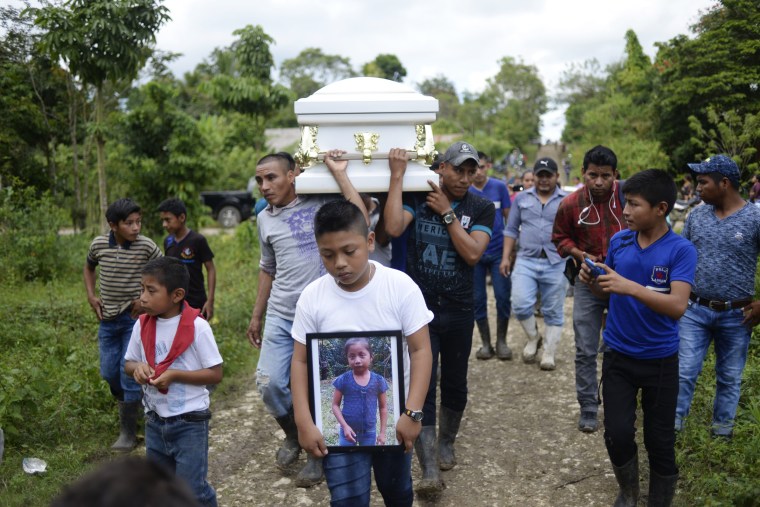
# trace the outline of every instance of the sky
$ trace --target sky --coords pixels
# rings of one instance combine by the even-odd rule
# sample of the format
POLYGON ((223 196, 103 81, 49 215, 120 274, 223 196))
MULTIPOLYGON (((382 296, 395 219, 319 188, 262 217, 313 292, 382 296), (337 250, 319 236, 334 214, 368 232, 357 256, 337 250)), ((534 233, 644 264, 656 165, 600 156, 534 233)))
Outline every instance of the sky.
MULTIPOLYGON (((572 65, 595 57, 603 66, 620 60, 624 54, 624 34, 629 27, 635 31, 644 50, 651 58, 656 54, 655 42, 664 42, 680 34, 690 35, 689 26, 698 20, 699 12, 713 5, 717 0, 473 0, 466 2, 447 0, 280 0, 258 1, 232 0, 164 0, 172 19, 163 26, 157 36, 157 48, 183 54, 169 67, 179 78, 209 56, 214 48, 228 46, 236 39, 232 32, 249 24, 260 25, 276 42, 271 48, 277 68, 282 61, 296 56, 306 47, 318 47, 325 53, 348 57, 356 70, 382 53, 395 54, 408 71, 404 83, 413 86, 427 78, 442 74, 455 84, 458 93, 482 91, 488 78, 497 74, 500 58, 510 56, 536 66, 550 97, 555 94, 561 73, 572 65)), ((542 118, 543 139, 559 140, 564 123, 563 110, 554 108, 542 118)))

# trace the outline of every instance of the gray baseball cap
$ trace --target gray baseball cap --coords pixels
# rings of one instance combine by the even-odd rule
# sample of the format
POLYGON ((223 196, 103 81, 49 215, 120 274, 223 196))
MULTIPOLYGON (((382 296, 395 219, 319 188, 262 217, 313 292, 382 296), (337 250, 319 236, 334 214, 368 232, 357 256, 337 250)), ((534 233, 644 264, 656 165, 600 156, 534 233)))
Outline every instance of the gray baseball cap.
POLYGON ((443 156, 440 160, 440 162, 446 162, 455 166, 460 166, 467 160, 472 159, 476 165, 479 163, 478 151, 469 143, 460 141, 453 144, 448 148, 443 156))

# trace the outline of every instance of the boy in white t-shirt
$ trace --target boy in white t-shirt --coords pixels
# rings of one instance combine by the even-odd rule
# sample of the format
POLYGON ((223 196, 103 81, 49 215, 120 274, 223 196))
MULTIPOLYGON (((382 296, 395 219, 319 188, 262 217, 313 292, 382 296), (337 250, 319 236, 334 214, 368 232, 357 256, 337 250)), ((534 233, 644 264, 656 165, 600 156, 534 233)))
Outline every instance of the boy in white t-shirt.
POLYGON ((209 324, 199 316, 200 312, 183 302, 189 283, 189 273, 179 258, 163 257, 146 264, 142 271, 140 303, 146 312, 135 325, 125 356, 125 372, 142 386, 146 419, 145 438, 147 458, 163 464, 187 481, 201 505, 217 506, 216 493, 206 480, 208 467, 208 425, 211 417, 209 394, 205 386, 219 383, 222 378, 222 361, 209 324))
POLYGON ((369 254, 374 248, 374 234, 368 231, 367 223, 360 209, 348 201, 333 201, 322 206, 315 216, 314 230, 320 256, 328 273, 306 286, 298 301, 292 330, 295 346, 291 369, 291 386, 300 445, 315 457, 324 457, 323 466, 333 505, 369 505, 372 468, 378 486, 386 505, 411 506, 413 501, 411 474, 411 450, 421 428, 422 407, 430 379, 432 359, 427 323, 433 318, 417 285, 405 274, 369 260, 369 254), (404 445, 406 452, 360 452, 328 454, 323 437, 314 423, 309 409, 306 340, 306 333, 387 330, 399 329, 404 337, 403 348, 405 385, 408 389, 405 408, 396 426, 396 438, 404 445))

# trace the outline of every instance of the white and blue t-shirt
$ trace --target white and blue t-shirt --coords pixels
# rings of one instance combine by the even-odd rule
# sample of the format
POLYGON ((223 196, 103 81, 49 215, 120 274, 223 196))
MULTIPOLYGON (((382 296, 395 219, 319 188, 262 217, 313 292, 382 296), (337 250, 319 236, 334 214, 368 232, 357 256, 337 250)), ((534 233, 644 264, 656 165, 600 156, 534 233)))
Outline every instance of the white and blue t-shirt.
MULTIPOLYGON (((670 293, 671 283, 675 281, 686 282, 693 286, 697 259, 695 245, 670 230, 647 248, 641 248, 637 242, 638 235, 635 231, 624 230, 614 235, 611 239, 605 264, 624 277, 657 292, 670 293)), ((606 327, 603 334, 605 344, 613 350, 638 359, 654 359, 668 357, 678 352, 678 321, 651 309, 632 296, 611 294, 606 327)))

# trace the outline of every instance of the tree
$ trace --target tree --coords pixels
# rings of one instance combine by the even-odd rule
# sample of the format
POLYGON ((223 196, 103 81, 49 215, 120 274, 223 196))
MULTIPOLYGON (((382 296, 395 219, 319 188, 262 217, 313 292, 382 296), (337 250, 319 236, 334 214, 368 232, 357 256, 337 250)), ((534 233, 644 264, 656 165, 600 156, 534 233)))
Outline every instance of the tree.
POLYGON ((407 72, 396 55, 390 54, 379 54, 375 59, 364 64, 362 68, 362 73, 364 76, 384 78, 398 82, 402 82, 407 72))
POLYGON ((291 90, 298 99, 309 96, 321 88, 330 83, 355 76, 355 72, 352 68, 349 59, 338 55, 324 54, 320 48, 309 47, 303 50, 295 57, 283 61, 280 71, 280 76, 283 81, 291 90))
POLYGON ((52 4, 36 10, 36 24, 46 31, 41 38, 42 47, 56 59, 60 58, 64 60, 73 74, 78 76, 84 83, 95 87, 95 117, 94 134, 97 150, 98 184, 102 228, 106 231, 105 214, 108 202, 106 183, 105 156, 105 137, 103 129, 105 110, 104 88, 108 82, 132 81, 150 56, 150 45, 155 42, 155 34, 163 23, 169 19, 167 8, 161 5, 159 0, 68 0, 60 6, 52 4))
MULTIPOLYGON (((129 156, 127 164, 130 169, 129 194, 139 201, 145 209, 155 209, 162 200, 169 196, 174 196, 184 200, 188 208, 190 217, 196 218, 202 215, 202 206, 197 198, 198 192, 217 175, 208 153, 206 143, 195 120, 176 105, 178 90, 169 83, 152 81, 131 93, 128 105, 129 110, 121 124, 122 140, 127 147, 129 156)), ((146 224, 149 231, 158 232, 158 224, 154 221, 146 224)))
POLYGON ((239 38, 228 48, 214 51, 212 65, 219 71, 211 79, 202 84, 201 89, 207 91, 223 109, 244 115, 244 120, 248 122, 251 136, 247 141, 262 150, 265 144, 264 130, 266 120, 291 101, 292 96, 289 90, 281 85, 272 83, 271 70, 274 65, 274 61, 269 46, 275 42, 270 36, 266 34, 261 26, 249 25, 232 33, 239 38))
POLYGON ((419 92, 426 95, 435 97, 439 102, 439 111, 436 122, 436 131, 441 132, 451 132, 461 130, 457 122, 457 116, 460 106, 459 99, 456 92, 455 85, 443 75, 439 74, 422 82, 417 84, 419 92))
MULTIPOLYGON (((718 113, 732 111, 741 119, 760 110, 760 92, 757 87, 760 82, 760 11, 757 0, 723 0, 701 15, 700 20, 691 28, 696 37, 690 39, 682 34, 664 43, 659 43, 655 66, 658 76, 657 103, 658 137, 678 168, 693 160, 698 149, 691 141, 693 133, 687 118, 693 115, 699 123, 709 124, 708 111, 711 107, 718 113)), ((756 154, 752 160, 759 160, 756 154)))
POLYGON ((712 107, 707 108, 707 129, 695 115, 689 116, 689 125, 695 135, 690 139, 694 147, 697 159, 704 159, 715 154, 724 153, 739 161, 740 168, 744 169, 744 180, 748 180, 757 172, 760 165, 757 161, 758 145, 760 145, 760 111, 756 114, 747 113, 743 118, 734 111, 719 113, 712 107))
POLYGON ((539 76, 536 67, 510 57, 504 57, 499 61, 500 69, 495 76, 487 80, 487 85, 480 99, 486 111, 484 124, 490 135, 506 140, 513 146, 524 147, 540 136, 541 117, 547 110, 547 99, 545 87, 539 76))

